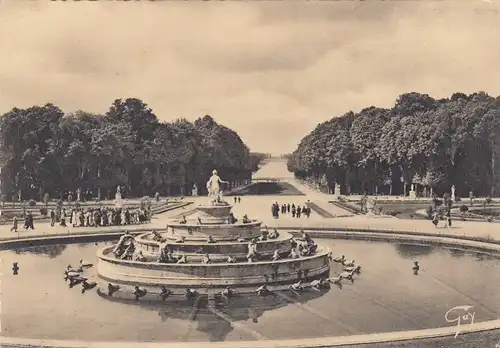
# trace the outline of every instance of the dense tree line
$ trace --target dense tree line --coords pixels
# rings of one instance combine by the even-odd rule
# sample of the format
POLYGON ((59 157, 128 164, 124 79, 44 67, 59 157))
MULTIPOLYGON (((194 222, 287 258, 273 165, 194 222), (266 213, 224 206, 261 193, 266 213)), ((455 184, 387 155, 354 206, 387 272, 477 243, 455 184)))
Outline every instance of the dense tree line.
POLYGON ((157 192, 166 195, 188 194, 196 182, 200 194, 206 190, 205 184, 213 169, 217 169, 224 180, 233 181, 249 179, 252 172, 256 170, 264 155, 251 153, 235 131, 216 123, 212 117, 206 116, 191 123, 183 119, 168 123, 161 123, 151 109, 139 99, 130 98, 125 100, 116 100, 105 115, 97 115, 81 111, 66 115, 57 106, 50 104, 23 109, 14 109, 0 117, 0 142, 1 192, 9 199, 16 198, 20 194, 22 200, 32 198, 39 199, 47 193, 52 197, 60 197, 69 191, 75 192, 78 188, 89 196, 104 198, 113 196, 119 184, 127 196, 153 195, 157 192))
POLYGON ((374 193, 400 195, 408 192, 413 183, 420 194, 442 194, 450 191, 450 187, 455 184, 457 196, 466 197, 472 191, 475 196, 499 195, 500 155, 500 98, 494 98, 483 92, 467 95, 457 92, 449 98, 437 100, 425 94, 411 93, 400 95, 392 109, 369 107, 356 114, 350 112, 318 125, 311 133, 304 137, 288 161, 288 169, 298 177, 316 184, 323 190, 333 191, 336 182, 340 185, 342 193, 374 193))

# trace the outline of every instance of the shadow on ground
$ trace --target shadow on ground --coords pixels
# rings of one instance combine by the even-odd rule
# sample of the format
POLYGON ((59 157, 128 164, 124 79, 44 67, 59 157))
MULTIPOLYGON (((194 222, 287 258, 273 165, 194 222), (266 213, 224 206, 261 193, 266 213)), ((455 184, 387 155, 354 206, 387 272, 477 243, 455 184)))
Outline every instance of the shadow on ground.
POLYGON ((283 182, 257 182, 259 183, 254 183, 239 190, 234 191, 230 194, 227 195, 231 196, 258 195, 281 195, 285 196, 300 195, 305 195, 303 193, 290 184, 283 182))

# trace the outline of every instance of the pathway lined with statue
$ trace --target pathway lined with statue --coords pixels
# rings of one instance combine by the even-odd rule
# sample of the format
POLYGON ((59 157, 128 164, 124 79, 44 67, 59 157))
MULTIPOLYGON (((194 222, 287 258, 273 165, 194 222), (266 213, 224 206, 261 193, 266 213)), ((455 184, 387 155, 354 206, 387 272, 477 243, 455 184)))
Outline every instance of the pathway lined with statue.
MULTIPOLYGON (((354 260, 346 260, 344 256, 333 258, 330 245, 322 246, 322 239, 317 245, 307 233, 308 228, 379 230, 399 232, 403 231, 436 234, 443 233, 500 240, 500 234, 494 230, 496 225, 480 222, 455 222, 452 229, 435 228, 429 220, 402 220, 391 217, 359 216, 324 218, 315 212, 309 217, 294 218, 289 214, 280 213, 278 218, 274 218, 270 208, 273 203, 303 206, 310 201, 325 204, 334 196, 316 192, 292 179, 285 179, 306 195, 284 196, 253 196, 223 197, 221 185, 225 183, 214 171, 207 184, 208 196, 187 198, 195 204, 154 216, 152 223, 126 226, 78 228, 54 226, 42 223, 36 225, 36 230, 27 232, 21 231, 18 236, 33 236, 45 231, 47 235, 71 233, 88 233, 105 231, 148 230, 138 236, 123 235, 116 245, 99 250, 98 280, 92 283, 82 269, 85 263, 77 270, 70 268, 65 271, 71 286, 82 284, 82 292, 96 288, 99 296, 112 300, 133 301, 165 301, 169 297, 174 304, 180 295, 192 301, 204 294, 208 300, 208 308, 212 313, 241 331, 245 331, 258 340, 269 339, 262 331, 237 321, 237 317, 219 310, 215 305, 216 301, 224 303, 236 294, 233 285, 240 294, 256 294, 259 300, 272 292, 278 297, 300 308, 312 322, 324 323, 335 321, 335 317, 320 306, 297 300, 304 289, 313 289, 319 298, 323 290, 330 288, 330 283, 340 286, 343 278, 352 281, 355 273, 360 274, 361 265, 355 266, 354 260), (285 231, 272 231, 273 227, 305 228, 300 237, 294 237, 285 231), (328 259, 342 266, 337 276, 325 278, 331 264, 328 259), (214 286, 208 289, 199 273, 209 277, 214 286), (154 267, 146 268, 140 263, 154 263, 154 267), (231 219, 231 208, 239 221, 231 219), (261 230, 266 225, 270 231, 261 230), (169 227, 165 230, 168 221, 169 227)), ((352 334, 364 332, 355 326, 336 322, 352 334)), ((384 302, 375 300, 376 304, 391 313, 390 306, 384 302)), ((118 189, 114 202, 122 206, 124 202, 118 189)), ((13 234, 0 227, 0 236, 13 234)), ((193 316, 198 308, 198 302, 194 301, 193 316)), ((352 289, 351 294, 363 294, 360 290, 352 289)), ((239 306, 247 306, 246 300, 241 302, 239 306)), ((418 261, 412 269, 418 271, 418 261)), ((390 333, 397 338, 401 333, 390 333)))
MULTIPOLYGON (((308 200, 319 205, 333 215, 340 216, 347 214, 344 210, 327 202, 334 199, 334 195, 330 195, 318 192, 299 182, 293 178, 286 168, 286 161, 271 161, 266 164, 256 173, 256 177, 278 177, 294 186, 306 195, 288 196, 241 196, 241 203, 234 203, 234 197, 224 197, 228 202, 234 206, 233 211, 236 217, 241 218, 245 213, 251 218, 258 217, 267 227, 292 227, 336 229, 340 228, 388 230, 434 234, 451 234, 462 236, 488 238, 500 240, 500 231, 497 224, 484 222, 462 221, 453 221, 453 228, 443 228, 443 222, 436 229, 429 220, 398 219, 391 217, 375 217, 361 216, 341 217, 325 219, 313 211, 310 217, 293 218, 290 214, 280 214, 280 219, 272 218, 271 205, 276 202, 303 206, 308 200)), ((56 226, 52 227, 46 222, 35 223, 35 230, 26 231, 20 226, 18 234, 10 231, 11 224, 0 225, 0 238, 25 237, 43 235, 52 235, 74 233, 91 233, 122 230, 164 229, 170 218, 191 210, 199 203, 207 199, 206 195, 197 197, 186 197, 185 200, 195 203, 189 206, 153 216, 151 223, 135 225, 100 227, 82 227, 74 228, 69 225, 65 227, 56 226)))
MULTIPOLYGON (((452 234, 460 236, 488 238, 500 240, 500 230, 497 224, 484 222, 462 221, 453 221, 453 228, 443 228, 443 221, 436 229, 429 220, 415 220, 399 219, 391 217, 383 218, 378 218, 359 216, 325 219, 313 211, 310 217, 292 218, 290 214, 285 215, 281 214, 279 219, 273 219, 271 212, 271 204, 276 201, 281 202, 292 202, 301 203, 307 200, 306 196, 293 196, 281 197, 277 196, 251 197, 242 197, 241 203, 235 204, 233 210, 237 219, 246 214, 251 218, 258 217, 269 228, 291 227, 314 228, 342 229, 346 228, 353 229, 367 229, 425 233, 433 235, 442 234, 452 234)), ((89 233, 121 231, 129 231, 149 229, 164 229, 170 218, 191 210, 203 197, 196 197, 194 205, 173 210, 168 212, 153 216, 151 223, 134 225, 99 227, 79 227, 75 228, 69 225, 65 227, 57 226, 51 227, 49 222, 35 223, 35 230, 26 231, 20 227, 17 234, 10 231, 11 225, 0 225, 0 238, 19 238, 43 235, 54 235, 80 233, 89 233)), ((231 197, 226 197, 229 202, 231 197)))

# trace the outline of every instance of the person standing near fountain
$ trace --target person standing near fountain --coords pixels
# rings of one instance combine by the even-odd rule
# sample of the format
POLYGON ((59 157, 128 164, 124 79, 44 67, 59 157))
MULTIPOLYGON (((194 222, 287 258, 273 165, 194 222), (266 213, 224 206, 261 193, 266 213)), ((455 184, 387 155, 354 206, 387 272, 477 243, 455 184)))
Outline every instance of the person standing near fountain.
POLYGON ((208 192, 208 196, 216 198, 220 196, 221 192, 220 188, 220 184, 229 184, 229 182, 227 181, 222 180, 218 175, 216 170, 212 170, 212 175, 208 181, 207 181, 206 185, 208 192))

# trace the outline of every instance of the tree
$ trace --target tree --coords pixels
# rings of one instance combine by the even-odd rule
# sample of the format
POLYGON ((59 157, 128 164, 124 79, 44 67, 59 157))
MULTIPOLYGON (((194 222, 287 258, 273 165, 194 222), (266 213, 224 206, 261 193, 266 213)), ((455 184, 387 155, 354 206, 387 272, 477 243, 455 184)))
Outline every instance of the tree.
POLYGON ((11 200, 17 196, 21 199, 37 197, 41 200, 45 193, 57 199, 79 189, 83 192, 94 192, 100 200, 103 190, 107 192, 107 196, 111 196, 119 184, 129 196, 152 195, 156 192, 172 194, 184 194, 187 187, 196 183, 202 188, 212 169, 218 169, 227 180, 232 181, 248 178, 263 159, 261 155, 251 156, 248 149, 236 132, 219 124, 211 116, 206 116, 193 123, 183 120, 167 123, 160 123, 152 109, 139 99, 130 98, 113 102, 106 116, 80 111, 66 115, 54 105, 36 106, 26 109, 13 109, 0 117, 0 163, 2 167, 2 190, 11 200))
POLYGON ((383 127, 391 117, 390 110, 371 107, 363 110, 354 118, 350 132, 351 139, 357 162, 358 174, 358 178, 361 184, 361 192, 366 192, 367 186, 371 186, 369 191, 378 192, 378 185, 384 184, 385 175, 389 170, 387 163, 383 163, 378 148, 380 137, 383 127))
POLYGON ((288 168, 299 178, 320 185, 325 175, 329 182, 342 182, 360 192, 377 192, 379 187, 390 186, 389 193, 406 195, 407 187, 414 184, 439 194, 450 191, 451 185, 455 185, 458 194, 464 196, 470 191, 483 195, 500 194, 500 102, 500 98, 493 98, 482 92, 470 94, 456 93, 449 98, 436 100, 425 94, 407 93, 400 96, 391 110, 373 107, 365 108, 355 115, 351 112, 318 125, 313 131, 304 137, 297 148, 288 159, 288 168))

